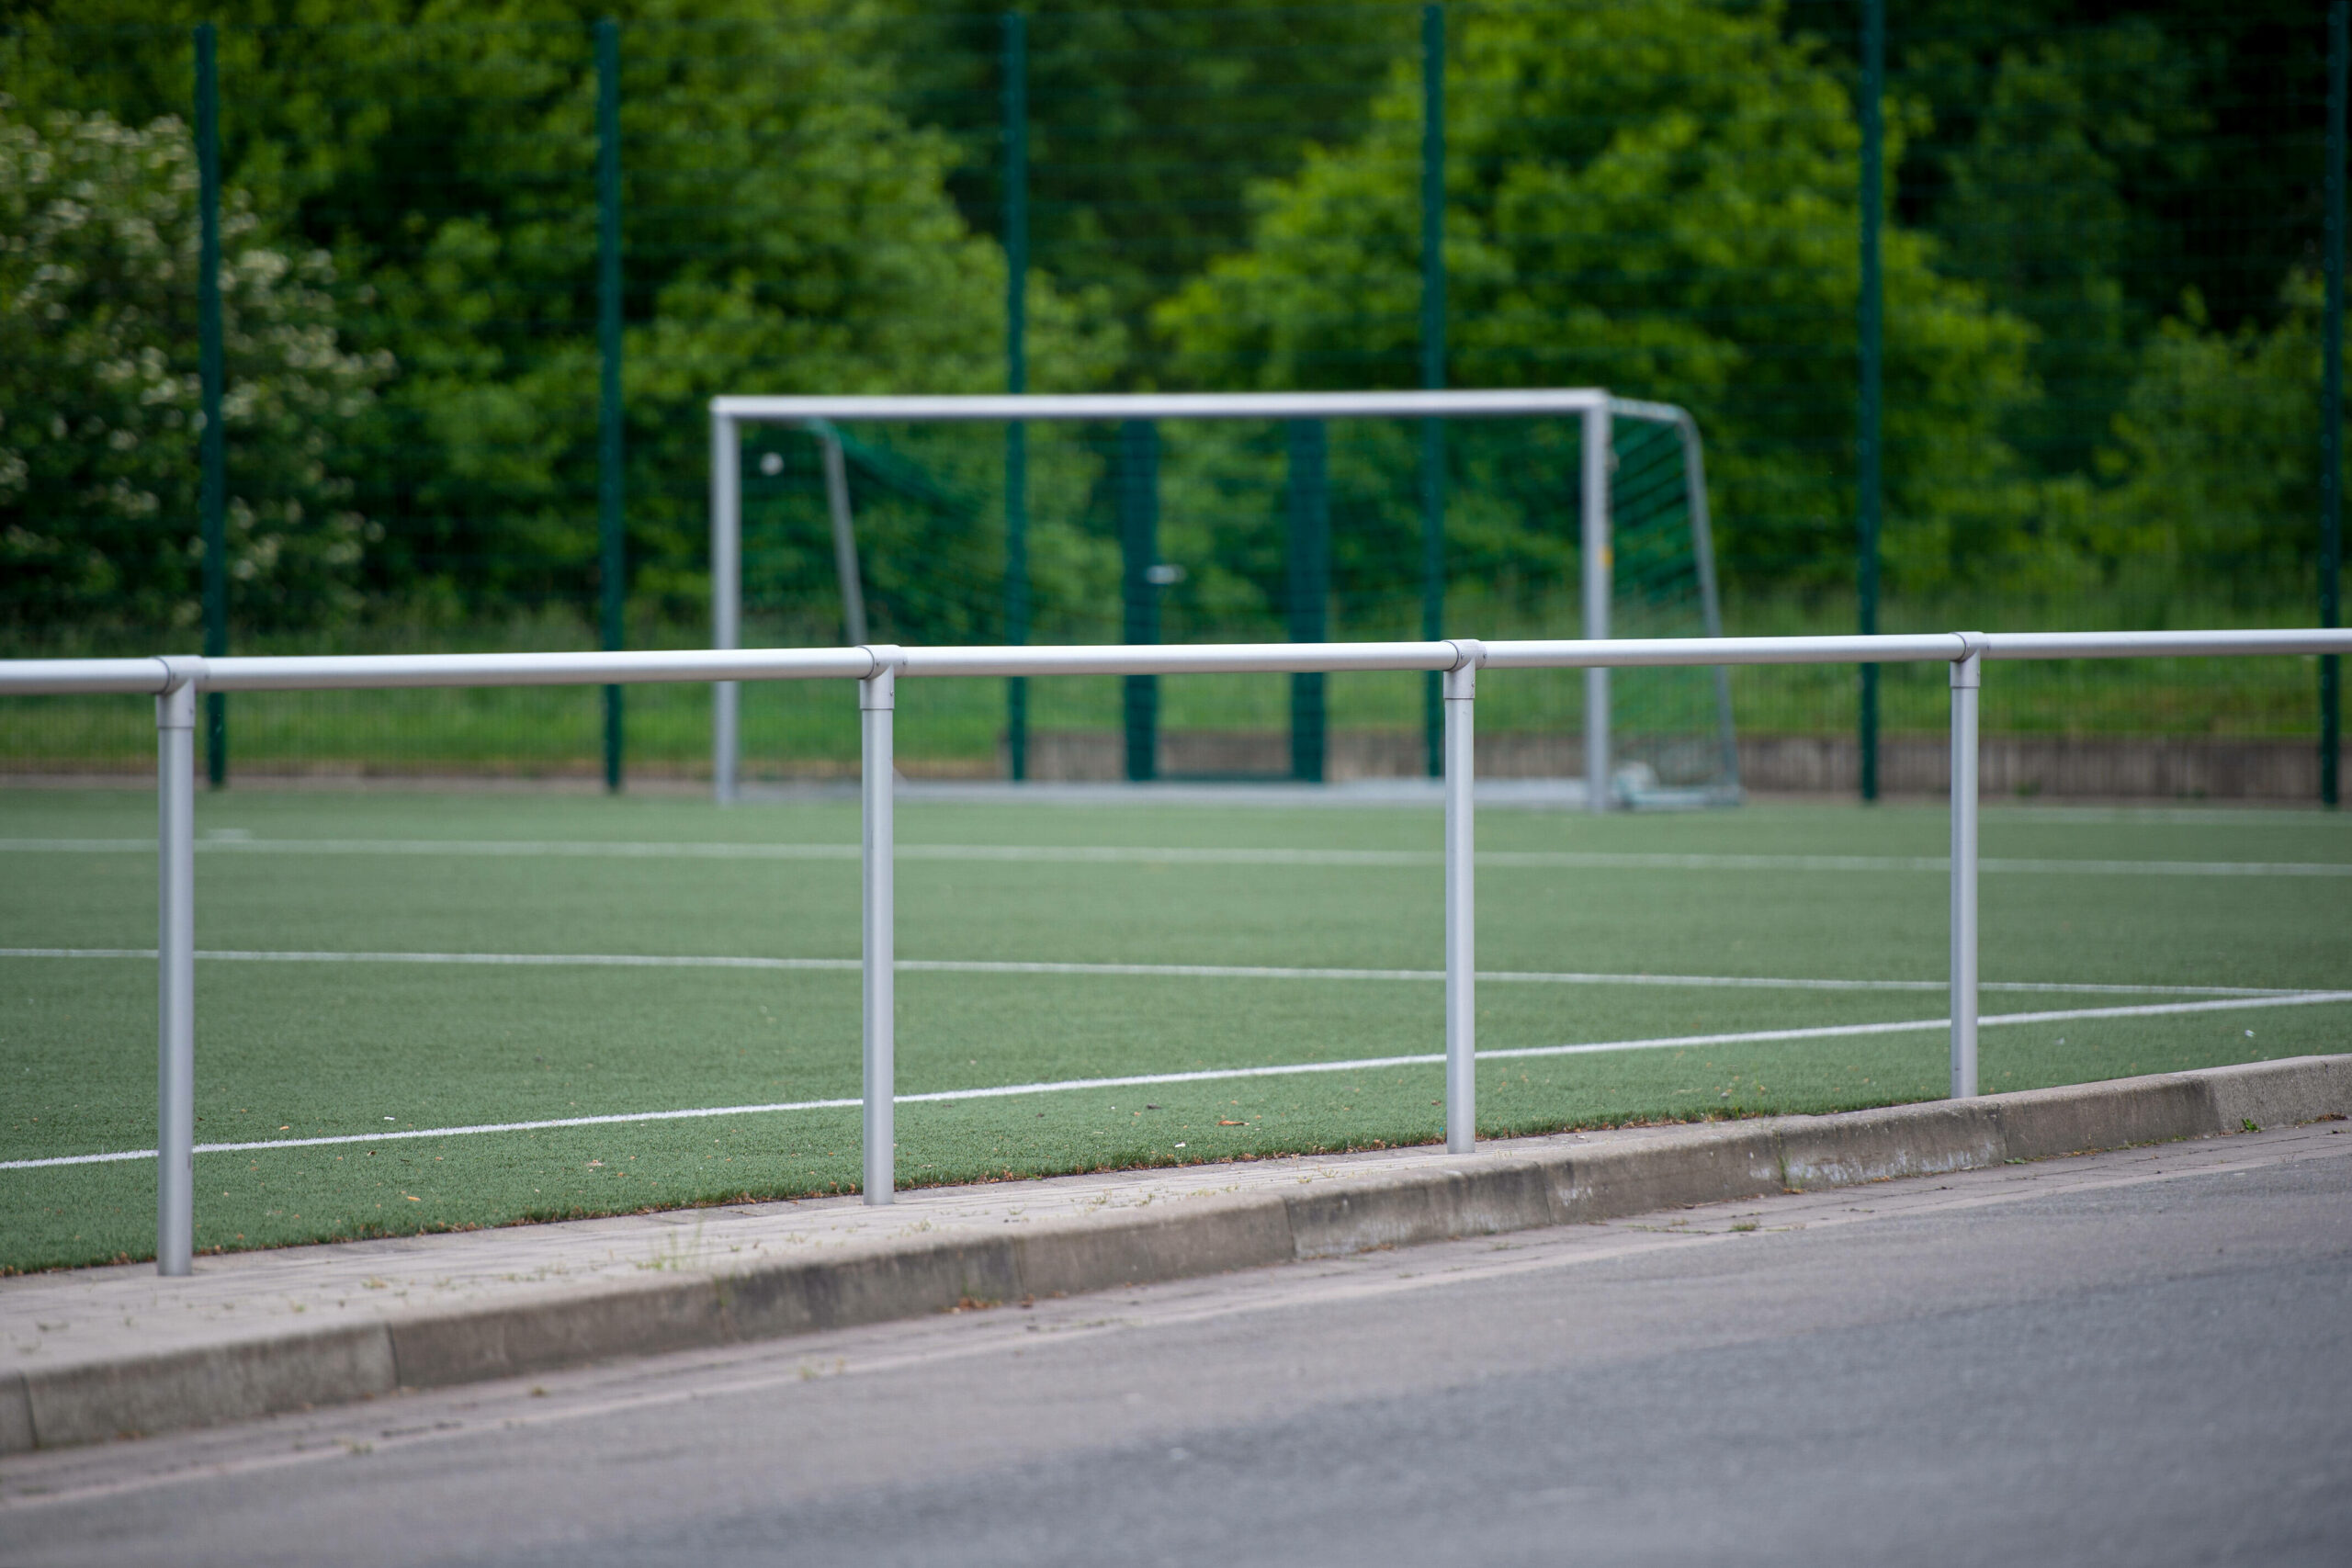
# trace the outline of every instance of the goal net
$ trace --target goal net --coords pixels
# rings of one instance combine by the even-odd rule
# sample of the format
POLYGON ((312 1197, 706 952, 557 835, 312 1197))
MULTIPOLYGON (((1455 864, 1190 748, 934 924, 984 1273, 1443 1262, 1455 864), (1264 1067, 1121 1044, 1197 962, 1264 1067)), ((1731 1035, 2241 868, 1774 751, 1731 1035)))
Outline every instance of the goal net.
MULTIPOLYGON (((897 398, 727 397, 713 400, 713 636, 718 647, 833 643, 1116 643, 1718 634, 1720 620, 1698 430, 1679 408, 1576 391, 897 398)), ((909 773, 1023 779, 1365 781, 1435 774, 1436 681, 1408 673, 935 682, 902 698, 901 759, 909 773)), ((1548 781, 1558 798, 1636 807, 1728 803, 1739 795, 1728 682, 1720 669, 1517 672, 1480 692, 1480 777, 1548 781)), ((713 771, 722 797, 739 782, 842 772, 852 737, 812 691, 729 688, 718 693, 713 771)))

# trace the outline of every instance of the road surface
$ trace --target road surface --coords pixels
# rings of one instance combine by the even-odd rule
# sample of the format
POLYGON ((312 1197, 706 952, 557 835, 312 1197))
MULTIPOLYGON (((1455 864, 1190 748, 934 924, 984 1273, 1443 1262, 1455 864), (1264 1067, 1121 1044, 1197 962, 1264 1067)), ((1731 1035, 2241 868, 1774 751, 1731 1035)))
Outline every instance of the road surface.
POLYGON ((413 1395, 199 1433, 0 1461, 0 1560, 12 1563, 980 1564, 1698 1563, 2352 1563, 2352 1122, 2321 1125, 1388 1252, 413 1395))

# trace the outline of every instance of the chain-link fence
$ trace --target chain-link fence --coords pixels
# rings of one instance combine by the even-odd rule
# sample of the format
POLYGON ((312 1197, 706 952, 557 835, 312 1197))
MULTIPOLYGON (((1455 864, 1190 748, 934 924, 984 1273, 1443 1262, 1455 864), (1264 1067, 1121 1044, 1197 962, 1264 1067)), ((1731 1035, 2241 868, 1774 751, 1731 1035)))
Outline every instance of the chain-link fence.
MULTIPOLYGON (((195 15, 121 2, 0 34, 0 634, 8 653, 686 645, 707 637, 706 400, 716 393, 1591 385, 1690 407, 1704 433, 1730 631, 2302 624, 2334 612, 2327 378, 2342 264, 2331 239, 2330 16, 2305 6, 1884 0, 1709 0, 946 12, 900 0, 769 0, 726 8, 415 7, 384 2, 332 26, 287 26, 257 4, 195 15), (207 377, 205 276, 218 277, 218 376, 207 377), (221 437, 216 497, 199 447, 209 400, 221 437)), ((699 773, 709 752, 702 694, 645 691, 623 713, 585 693, 244 698, 211 739, 233 773, 699 773)), ((1577 632, 1574 506, 1500 517, 1470 456, 1444 457, 1438 602, 1420 589, 1422 479, 1400 461, 1393 492, 1333 509, 1329 629, 1577 632)), ((2011 671, 1985 695, 1986 732, 2118 759, 2157 746, 2261 752, 2282 795, 2316 791, 2321 671, 2278 664, 2011 671)), ((865 584, 876 637, 1001 635, 1011 626, 1004 506, 879 440, 858 470, 878 496, 865 584)), ((1945 696, 1930 677, 1887 671, 1870 732, 1855 672, 1746 671, 1733 683, 1750 783, 1833 785, 1914 783, 1903 748, 1938 746, 1945 696)), ((747 616, 756 637, 831 642, 845 609, 825 509, 812 446, 748 454, 747 616)), ((1301 621, 1272 479, 1172 546, 1162 636, 1282 635, 1301 621)), ((1045 486, 1030 500, 1021 597, 1031 635, 1123 636, 1115 503, 1045 486)), ((44 698, 0 715, 0 770, 54 773, 141 770, 151 738, 127 709, 44 698)), ((954 712, 910 713, 902 747, 910 769, 990 775, 1008 765, 1004 694, 972 685, 954 712)), ((772 773, 822 774, 854 756, 850 713, 779 710, 746 739, 772 773)), ((1419 697, 1408 690, 1334 700, 1329 723, 1417 767, 1419 697)), ((1201 694, 1185 725, 1272 737, 1286 716, 1273 686, 1201 694)), ((1116 705, 1077 697, 1033 716, 1040 734, 1112 736, 1116 705)), ((1569 689, 1521 720, 1529 734, 1572 732, 1579 713, 1569 689)))

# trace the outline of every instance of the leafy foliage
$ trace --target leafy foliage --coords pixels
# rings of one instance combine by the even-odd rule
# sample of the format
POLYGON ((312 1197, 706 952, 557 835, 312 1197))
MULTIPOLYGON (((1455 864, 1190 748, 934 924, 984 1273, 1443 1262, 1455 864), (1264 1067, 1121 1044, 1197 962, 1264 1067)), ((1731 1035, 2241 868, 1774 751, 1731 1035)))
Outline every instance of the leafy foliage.
MULTIPOLYGON (((607 8, 557 0, 354 0, 323 24, 309 6, 249 0, 218 6, 227 162, 272 222, 335 256, 345 336, 369 355, 392 355, 401 372, 338 447, 362 507, 383 527, 362 582, 419 613, 460 616, 518 604, 586 602, 596 586, 596 142, 592 25, 607 8)), ((1001 386, 1004 272, 1001 249, 962 221, 945 190, 954 145, 894 111, 872 12, 818 0, 755 0, 720 8, 651 0, 618 8, 623 27, 622 122, 629 557, 638 597, 670 614, 688 614, 703 595, 705 401, 719 390, 969 391, 1001 386)), ((94 76, 129 101, 184 102, 187 79, 162 69, 151 37, 81 26, 28 34, 18 58, 29 91, 71 97, 94 76)), ((1116 356, 1119 335, 1040 279, 1030 288, 1031 358, 1042 387, 1096 384, 1116 356)), ((184 6, 100 0, 92 10, 152 23, 184 6)), ((806 553, 831 571, 819 535, 806 553)))
MULTIPOLYGON (((1460 27, 1451 72, 1446 259, 1453 324, 1449 378, 1460 385, 1597 385, 1692 406, 1712 441, 1725 553, 1736 571, 1781 577, 1845 572, 1856 288, 1856 126, 1844 87, 1807 43, 1786 37, 1775 12, 1701 0, 1626 0, 1562 14, 1476 13, 1460 27)), ((1362 141, 1310 155, 1298 176, 1261 186, 1251 248, 1214 264, 1159 315, 1193 376, 1219 386, 1329 386, 1404 380, 1419 334, 1419 73, 1399 69, 1362 141)), ((2032 497, 1998 428, 2003 413, 2033 396, 2024 357, 2032 329, 1933 267, 1934 245, 1897 226, 1886 233, 1889 476, 1894 514, 1905 521, 1888 544, 1897 571, 1963 571, 2008 549, 2030 520, 2032 497)), ((1545 547, 1531 539, 1507 550, 1535 569, 1545 547)))
MULTIPOLYGON (((1122 380, 1154 385, 1165 367, 1147 325, 1150 308, 1216 255, 1243 244, 1250 227, 1245 181, 1294 168, 1308 143, 1359 135, 1392 62, 1418 54, 1419 10, 1410 6, 1237 6, 1232 0, 1156 0, 1148 8, 1088 0, 1037 0, 1025 6, 1033 263, 1053 276, 1097 290, 1129 333, 1122 380)), ((886 22, 871 35, 916 118, 954 136, 961 152, 950 186, 975 228, 1001 235, 1004 17, 1001 9, 945 7, 922 0, 876 0, 886 22)))
MULTIPOLYGON (((55 112, 33 121, 0 107, 0 579, 7 584, 0 613, 21 626, 181 627, 196 620, 201 560, 195 455, 202 414, 193 333, 199 243, 196 164, 186 125, 169 118, 136 129, 104 116, 55 112)), ((355 509, 339 444, 394 367, 389 353, 351 350, 338 328, 334 267, 322 251, 271 243, 244 192, 230 190, 223 202, 224 422, 232 454, 227 507, 228 577, 238 613, 262 626, 335 615, 355 604, 364 548, 381 531, 355 509)))
MULTIPOLYGON (((1002 378, 1001 16, 887 0, 0 0, 0 67, 13 98, 0 307, 0 614, 76 624, 170 622, 194 605, 194 297, 186 137, 189 25, 219 22, 228 175, 234 614, 250 626, 329 625, 365 604, 430 622, 585 604, 596 590, 595 19, 622 22, 628 552, 639 607, 690 619, 703 593, 703 400, 718 389, 986 390, 1002 378), (87 161, 107 200, 73 222, 26 171, 57 157, 87 161)), ((2311 264, 2317 226, 2320 18, 2297 0, 1915 0, 1893 17, 1885 397, 1891 588, 2096 585, 2127 570, 2288 583, 2309 566, 2317 389, 2312 321, 2278 281, 2311 264)), ((1744 590, 1838 590, 1851 572, 1856 133, 1850 7, 1746 0, 1591 0, 1532 6, 1451 6, 1449 264, 1454 385, 1597 382, 1693 406, 1707 429, 1729 581, 1744 590)), ((1419 87, 1415 6, 1242 7, 1225 0, 1040 0, 1030 21, 1034 387, 1406 385, 1418 378, 1419 87)), ((1168 595, 1173 626, 1266 617, 1282 595, 1279 443, 1229 432, 1224 449, 1168 447, 1167 536, 1197 570, 1168 595)), ((875 501, 876 624, 985 630, 1000 560, 993 502, 875 501), (918 603, 943 562, 965 579, 956 614, 918 603)), ((1465 431, 1452 448, 1455 570, 1505 593, 1561 577, 1574 542, 1534 502, 1571 479, 1573 452, 1483 450, 1465 431)), ((1031 547, 1040 626, 1112 604, 1115 574, 1101 455, 1036 434, 1031 547)), ((1414 559, 1416 441, 1370 434, 1331 458, 1338 590, 1378 618, 1414 559)), ((833 573, 821 508, 750 484, 764 599, 806 607, 828 601, 833 573)), ((909 450, 958 496, 986 498, 991 454, 909 450)))
POLYGON ((2200 299, 2192 292, 2149 342, 2100 457, 2101 486, 2085 494, 2079 525, 2086 556, 2142 579, 2259 595, 2269 583, 2309 579, 2316 561, 2320 419, 2314 390, 2321 374, 2318 285, 2307 274, 2290 281, 2285 318, 2267 329, 2250 321, 2226 333, 2210 325, 2200 299))

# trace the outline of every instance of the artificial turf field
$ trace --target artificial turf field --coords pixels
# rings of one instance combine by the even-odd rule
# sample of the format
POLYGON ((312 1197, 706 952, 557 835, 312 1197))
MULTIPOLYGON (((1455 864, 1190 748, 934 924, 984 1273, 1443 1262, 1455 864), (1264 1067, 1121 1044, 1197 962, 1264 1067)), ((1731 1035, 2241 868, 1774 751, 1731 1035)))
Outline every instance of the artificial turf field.
MULTIPOLYGON (((717 807, 674 799, 231 792, 198 800, 198 1144, 379 1135, 376 1141, 198 1155, 197 1247, 229 1248, 854 1189, 860 1166, 854 1107, 381 1139, 382 1133, 854 1098, 859 1089, 857 813, 854 801, 717 807), (831 960, 831 967, 628 965, 613 957, 831 960), (567 964, 478 962, 497 955, 571 955, 567 964)), ((1432 977, 969 970, 957 963, 1438 971, 1441 962, 1440 814, 1432 808, 1211 807, 902 804, 899 825, 899 1091, 906 1094, 1428 1055, 1442 1050, 1442 984, 1432 977)), ((1622 1049, 1481 1060, 1478 1123, 1485 1136, 1643 1120, 1826 1111, 1938 1097, 1945 1089, 1946 818, 1941 807, 1823 805, 1634 818, 1487 808, 1479 815, 1479 1001, 1481 1052, 1625 1042, 1622 1049), (1655 1046, 1640 1042, 1911 1021, 1936 1024, 1901 1032, 1655 1046), (1658 976, 1836 985, 1658 984, 1658 976)), ((2352 821, 2318 812, 1987 807, 1982 901, 1985 1014, 2228 1004, 2226 1009, 1985 1026, 1981 1083, 1989 1091, 2352 1048, 2352 998, 2292 1005, 2192 988, 2352 989, 2352 821)), ((154 807, 146 793, 0 792, 0 1163, 152 1148, 155 1128, 154 807)), ((1431 1063, 901 1104, 898 1167, 904 1185, 1439 1140, 1441 1067, 1431 1063)), ((0 1169, 0 1268, 24 1269, 153 1256, 153 1157, 0 1169)))

